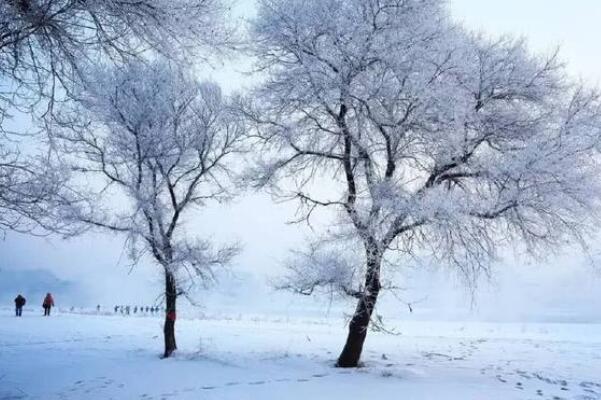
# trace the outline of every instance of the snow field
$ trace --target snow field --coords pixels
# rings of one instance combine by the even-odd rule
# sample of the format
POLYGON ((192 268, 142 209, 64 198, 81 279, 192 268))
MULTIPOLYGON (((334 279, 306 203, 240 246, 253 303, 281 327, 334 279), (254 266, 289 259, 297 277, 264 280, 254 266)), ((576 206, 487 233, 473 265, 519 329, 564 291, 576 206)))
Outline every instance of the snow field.
POLYGON ((364 399, 368 398, 395 399, 601 399, 601 324, 515 324, 397 321, 392 325, 400 335, 369 332, 364 354, 365 367, 354 370, 336 369, 333 365, 345 338, 346 328, 342 319, 277 319, 266 317, 212 320, 181 319, 176 326, 179 351, 173 359, 159 359, 162 348, 162 320, 158 318, 131 318, 119 316, 60 314, 47 318, 28 312, 19 320, 6 310, 0 314, 0 400, 31 399, 49 400, 60 399, 142 399, 146 400, 193 399, 364 399))

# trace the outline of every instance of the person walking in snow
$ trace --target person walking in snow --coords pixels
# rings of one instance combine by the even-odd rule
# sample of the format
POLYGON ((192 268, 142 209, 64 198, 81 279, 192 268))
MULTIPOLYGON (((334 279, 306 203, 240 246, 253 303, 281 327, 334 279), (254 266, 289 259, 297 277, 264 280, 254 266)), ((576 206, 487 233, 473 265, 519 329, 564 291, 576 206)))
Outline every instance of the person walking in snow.
POLYGON ((54 305, 54 301, 52 296, 51 293, 47 293, 45 297, 42 305, 44 309, 44 316, 50 316, 51 307, 55 306, 54 305))
POLYGON ((26 299, 20 294, 18 294, 18 296, 14 299, 15 305, 15 310, 17 318, 22 316, 22 311, 23 307, 26 303, 26 299))

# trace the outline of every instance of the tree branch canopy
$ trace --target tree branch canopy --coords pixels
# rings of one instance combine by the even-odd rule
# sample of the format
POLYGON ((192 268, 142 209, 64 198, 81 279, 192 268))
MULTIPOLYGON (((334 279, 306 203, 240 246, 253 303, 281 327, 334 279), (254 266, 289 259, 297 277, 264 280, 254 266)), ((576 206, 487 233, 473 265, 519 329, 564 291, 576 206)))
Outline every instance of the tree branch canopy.
POLYGON ((318 207, 339 207, 339 225, 344 235, 364 244, 367 250, 375 248, 378 258, 392 248, 413 253, 427 253, 439 260, 470 272, 490 262, 501 243, 522 243, 530 249, 551 248, 570 239, 581 240, 593 223, 600 197, 598 144, 601 132, 601 101, 598 93, 570 80, 556 53, 545 56, 533 55, 522 40, 505 37, 495 39, 472 33, 453 23, 442 0, 390 0, 261 0, 258 15, 253 24, 254 49, 260 68, 270 74, 240 106, 253 129, 252 138, 263 151, 258 157, 253 176, 258 187, 270 187, 286 198, 299 198, 308 215, 318 207), (325 186, 338 194, 324 202, 306 200, 323 198, 314 189, 325 186))
POLYGON ((137 58, 150 51, 156 52, 166 57, 177 58, 192 54, 199 58, 203 53, 196 50, 222 51, 224 47, 233 43, 232 30, 225 25, 226 6, 219 0, 7 0, 0 3, 0 76, 9 85, 9 92, 0 94, 0 112, 4 115, 9 106, 24 107, 32 111, 42 100, 51 112, 54 101, 62 101, 71 94, 74 85, 78 84, 83 75, 82 64, 101 61, 125 62, 130 59, 137 58))
POLYGON ((93 182, 103 182, 105 189, 99 191, 95 185, 78 188, 91 199, 90 207, 75 209, 71 218, 90 227, 126 234, 134 261, 146 253, 152 254, 154 260, 174 277, 178 290, 186 292, 190 280, 211 281, 214 267, 226 265, 239 251, 236 243, 216 250, 210 241, 187 237, 184 230, 185 222, 192 210, 211 201, 224 201, 233 195, 230 179, 232 171, 228 163, 232 155, 240 150, 244 124, 230 110, 229 102, 213 82, 200 82, 178 64, 162 60, 148 63, 133 62, 122 68, 101 65, 90 68, 84 86, 76 93, 79 101, 70 108, 62 107, 55 133, 65 158, 82 177, 91 176, 93 182))
POLYGON ((16 146, 12 148, 5 146, 0 141, 0 236, 9 231, 42 235, 52 232, 67 236, 71 236, 83 231, 85 227, 80 224, 71 224, 69 216, 72 209, 85 204, 85 200, 69 187, 68 183, 70 175, 68 170, 58 160, 50 156, 32 158, 21 156, 16 146))
MULTIPOLYGON (((119 65, 157 55, 179 61, 192 57, 207 60, 206 54, 222 54, 233 45, 233 30, 226 24, 227 6, 219 0, 3 0, 0 4, 0 125, 0 228, 27 232, 58 231, 72 234, 80 229, 74 227, 67 232, 64 222, 50 207, 61 208, 75 194, 66 189, 65 184, 69 179, 68 169, 48 168, 50 159, 45 135, 31 136, 39 155, 29 157, 18 135, 30 134, 33 129, 26 122, 31 119, 34 127, 44 126, 43 133, 48 133, 48 124, 62 104, 71 102, 87 74, 86 66, 107 63, 119 65), (21 120, 26 121, 25 128, 20 126, 21 120), (67 175, 58 176, 59 171, 67 175)), ((123 183, 111 166, 103 164, 100 168, 113 183, 123 183)))

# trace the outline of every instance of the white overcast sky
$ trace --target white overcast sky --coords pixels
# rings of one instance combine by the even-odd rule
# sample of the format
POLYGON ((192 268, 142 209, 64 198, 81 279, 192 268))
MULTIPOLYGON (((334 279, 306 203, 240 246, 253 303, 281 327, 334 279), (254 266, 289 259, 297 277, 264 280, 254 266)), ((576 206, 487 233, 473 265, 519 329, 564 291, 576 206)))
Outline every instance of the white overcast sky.
MULTIPOLYGON (((566 61, 572 74, 593 84, 601 83, 601 0, 449 0, 454 19, 461 21, 468 27, 494 35, 507 34, 525 37, 535 52, 548 52, 560 46, 562 59, 566 61)), ((0 241, 0 269, 49 269, 59 277, 76 282, 87 292, 88 298, 79 301, 109 303, 147 301, 154 299, 156 292, 147 287, 156 288, 160 281, 159 274, 152 265, 141 265, 128 274, 127 261, 122 249, 123 238, 98 235, 91 235, 68 241, 49 238, 42 239, 13 234, 9 234, 4 241, 0 241)), ((301 240, 306 231, 284 223, 294 212, 293 205, 275 205, 266 195, 247 195, 228 206, 208 209, 187 226, 190 233, 214 236, 219 239, 237 238, 245 244, 245 251, 238 261, 241 276, 253 275, 260 281, 268 273, 277 272, 281 260, 289 249, 301 240)), ((582 279, 590 272, 578 266, 573 273, 563 262, 553 261, 549 264, 560 265, 554 270, 539 265, 534 275, 525 278, 525 283, 501 274, 495 290, 505 297, 505 304, 511 307, 507 294, 512 293, 513 300, 527 299, 533 285, 540 286, 539 293, 552 293, 565 299, 572 296, 578 304, 588 302, 587 295, 601 290, 601 279, 587 280, 587 287, 582 289, 582 279)), ((239 72, 247 63, 240 59, 234 67, 225 67, 206 73, 208 77, 218 81, 229 91, 239 89, 242 83, 249 81, 239 72)), ((247 16, 253 9, 253 0, 240 0, 238 15, 247 16)), ((490 297, 491 304, 499 304, 498 294, 490 297)))

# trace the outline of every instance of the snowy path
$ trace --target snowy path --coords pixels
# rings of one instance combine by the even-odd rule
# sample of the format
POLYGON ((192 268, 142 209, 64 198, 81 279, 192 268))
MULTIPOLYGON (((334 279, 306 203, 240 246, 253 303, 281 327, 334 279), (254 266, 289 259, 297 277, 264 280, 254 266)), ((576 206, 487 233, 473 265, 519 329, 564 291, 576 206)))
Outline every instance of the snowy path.
POLYGON ((502 324, 399 322, 397 329, 403 335, 393 336, 370 332, 364 358, 367 367, 356 370, 342 370, 331 367, 343 341, 345 329, 340 321, 178 320, 179 350, 175 358, 162 361, 158 357, 161 347, 161 321, 157 318, 143 318, 112 316, 57 315, 50 318, 28 315, 18 320, 4 312, 0 317, 0 400, 38 399, 42 400, 113 399, 169 400, 174 399, 363 399, 367 398, 398 399, 601 399, 601 325, 553 324, 502 324))

